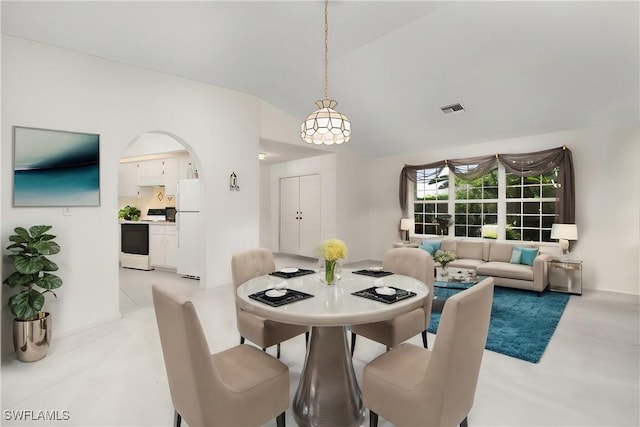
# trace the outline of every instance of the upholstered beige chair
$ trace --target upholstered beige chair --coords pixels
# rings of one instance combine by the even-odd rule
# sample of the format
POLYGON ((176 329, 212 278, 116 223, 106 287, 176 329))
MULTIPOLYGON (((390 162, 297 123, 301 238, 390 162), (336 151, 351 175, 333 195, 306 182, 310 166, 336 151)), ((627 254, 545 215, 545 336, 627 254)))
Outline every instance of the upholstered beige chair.
POLYGON ((351 326, 351 352, 354 353, 357 335, 361 335, 370 339, 386 345, 387 349, 394 347, 421 332, 424 347, 428 349, 427 332, 432 307, 434 288, 434 261, 426 251, 418 248, 394 248, 387 251, 383 260, 383 270, 395 273, 413 277, 425 283, 430 290, 423 306, 410 312, 389 320, 374 323, 355 325, 351 326))
MULTIPOLYGON (((241 309, 238 305, 236 295, 236 305, 237 327, 239 331, 241 344, 245 342, 245 338, 265 349, 273 345, 277 345, 277 357, 280 358, 280 343, 301 334, 306 332, 306 338, 308 342, 308 327, 304 326, 287 324, 275 321, 269 320, 241 309)), ((265 249, 250 249, 233 254, 231 262, 232 272, 232 280, 235 291, 240 285, 253 278, 274 272, 276 268, 272 252, 265 249)))
POLYGON ((370 426, 377 426, 378 414, 398 427, 408 426, 439 427, 467 426, 467 416, 473 404, 479 372, 487 336, 493 297, 494 278, 487 278, 476 285, 449 298, 444 306, 433 350, 429 350, 407 343, 401 345, 378 357, 365 366, 363 373, 363 402, 370 411, 370 426))
POLYGON ((155 285, 152 289, 155 310, 172 402, 175 410, 174 427, 180 427, 182 417, 192 427, 260 426, 276 417, 278 427, 285 427, 285 412, 289 402, 289 374, 288 367, 271 356, 251 346, 242 345, 211 355, 202 327, 193 304, 155 285))

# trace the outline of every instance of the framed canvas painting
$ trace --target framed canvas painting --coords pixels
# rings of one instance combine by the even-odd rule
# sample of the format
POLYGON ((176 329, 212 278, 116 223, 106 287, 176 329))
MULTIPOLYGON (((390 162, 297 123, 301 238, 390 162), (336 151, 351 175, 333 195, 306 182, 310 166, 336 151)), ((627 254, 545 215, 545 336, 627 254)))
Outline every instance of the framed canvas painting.
POLYGON ((14 156, 14 182, 13 205, 17 207, 47 207, 100 206, 99 141, 100 135, 94 134, 14 126, 13 130, 14 156))

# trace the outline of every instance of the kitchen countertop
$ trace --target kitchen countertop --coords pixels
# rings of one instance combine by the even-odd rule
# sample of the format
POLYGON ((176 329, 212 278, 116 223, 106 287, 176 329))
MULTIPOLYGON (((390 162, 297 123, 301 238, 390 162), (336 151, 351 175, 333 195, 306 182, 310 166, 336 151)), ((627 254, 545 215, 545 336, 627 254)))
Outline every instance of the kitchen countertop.
POLYGON ((154 225, 154 224, 159 225, 164 225, 168 226, 177 224, 175 222, 163 220, 140 220, 136 221, 128 220, 119 220, 117 221, 121 224, 137 224, 142 223, 154 225))

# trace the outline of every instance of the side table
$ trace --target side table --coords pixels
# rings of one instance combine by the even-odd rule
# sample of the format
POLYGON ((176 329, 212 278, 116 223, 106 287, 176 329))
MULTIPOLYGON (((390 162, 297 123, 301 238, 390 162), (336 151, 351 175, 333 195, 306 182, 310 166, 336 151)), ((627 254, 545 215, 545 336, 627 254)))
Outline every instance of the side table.
POLYGON ((573 260, 553 259, 553 260, 548 261, 550 291, 562 292, 577 295, 582 295, 582 260, 573 260))
POLYGON ((418 248, 420 244, 416 243, 406 242, 395 242, 397 243, 393 243, 393 247, 396 248, 406 247, 409 248, 418 248))

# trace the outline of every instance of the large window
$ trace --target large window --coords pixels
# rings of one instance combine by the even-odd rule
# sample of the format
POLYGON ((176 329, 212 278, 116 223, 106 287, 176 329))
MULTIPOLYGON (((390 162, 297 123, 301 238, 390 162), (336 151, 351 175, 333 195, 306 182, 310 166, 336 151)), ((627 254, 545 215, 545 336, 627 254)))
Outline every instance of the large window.
POLYGON ((448 215, 449 185, 449 170, 445 168, 437 175, 435 170, 423 170, 417 171, 417 179, 415 187, 414 208, 415 234, 447 234, 448 232, 439 220, 441 218, 448 215))
POLYGON ((455 197, 455 207, 454 232, 455 236, 497 238, 498 214, 498 167, 480 178, 469 181, 464 181, 456 176, 454 181, 455 197))
POLYGON ((426 169, 417 171, 413 205, 415 224, 415 235, 451 234, 443 218, 448 219, 449 213, 453 212, 453 235, 460 237, 468 237, 503 238, 507 240, 538 241, 550 241, 550 231, 556 217, 555 207, 558 169, 549 174, 532 177, 521 177, 504 172, 504 168, 500 165, 481 177, 468 181, 456 177, 446 168, 436 175, 436 170, 426 169))
POLYGON ((506 174, 506 240, 539 241, 551 241, 550 235, 551 227, 555 220, 555 208, 558 170, 556 169, 551 174, 532 177, 521 177, 511 174, 506 174))

